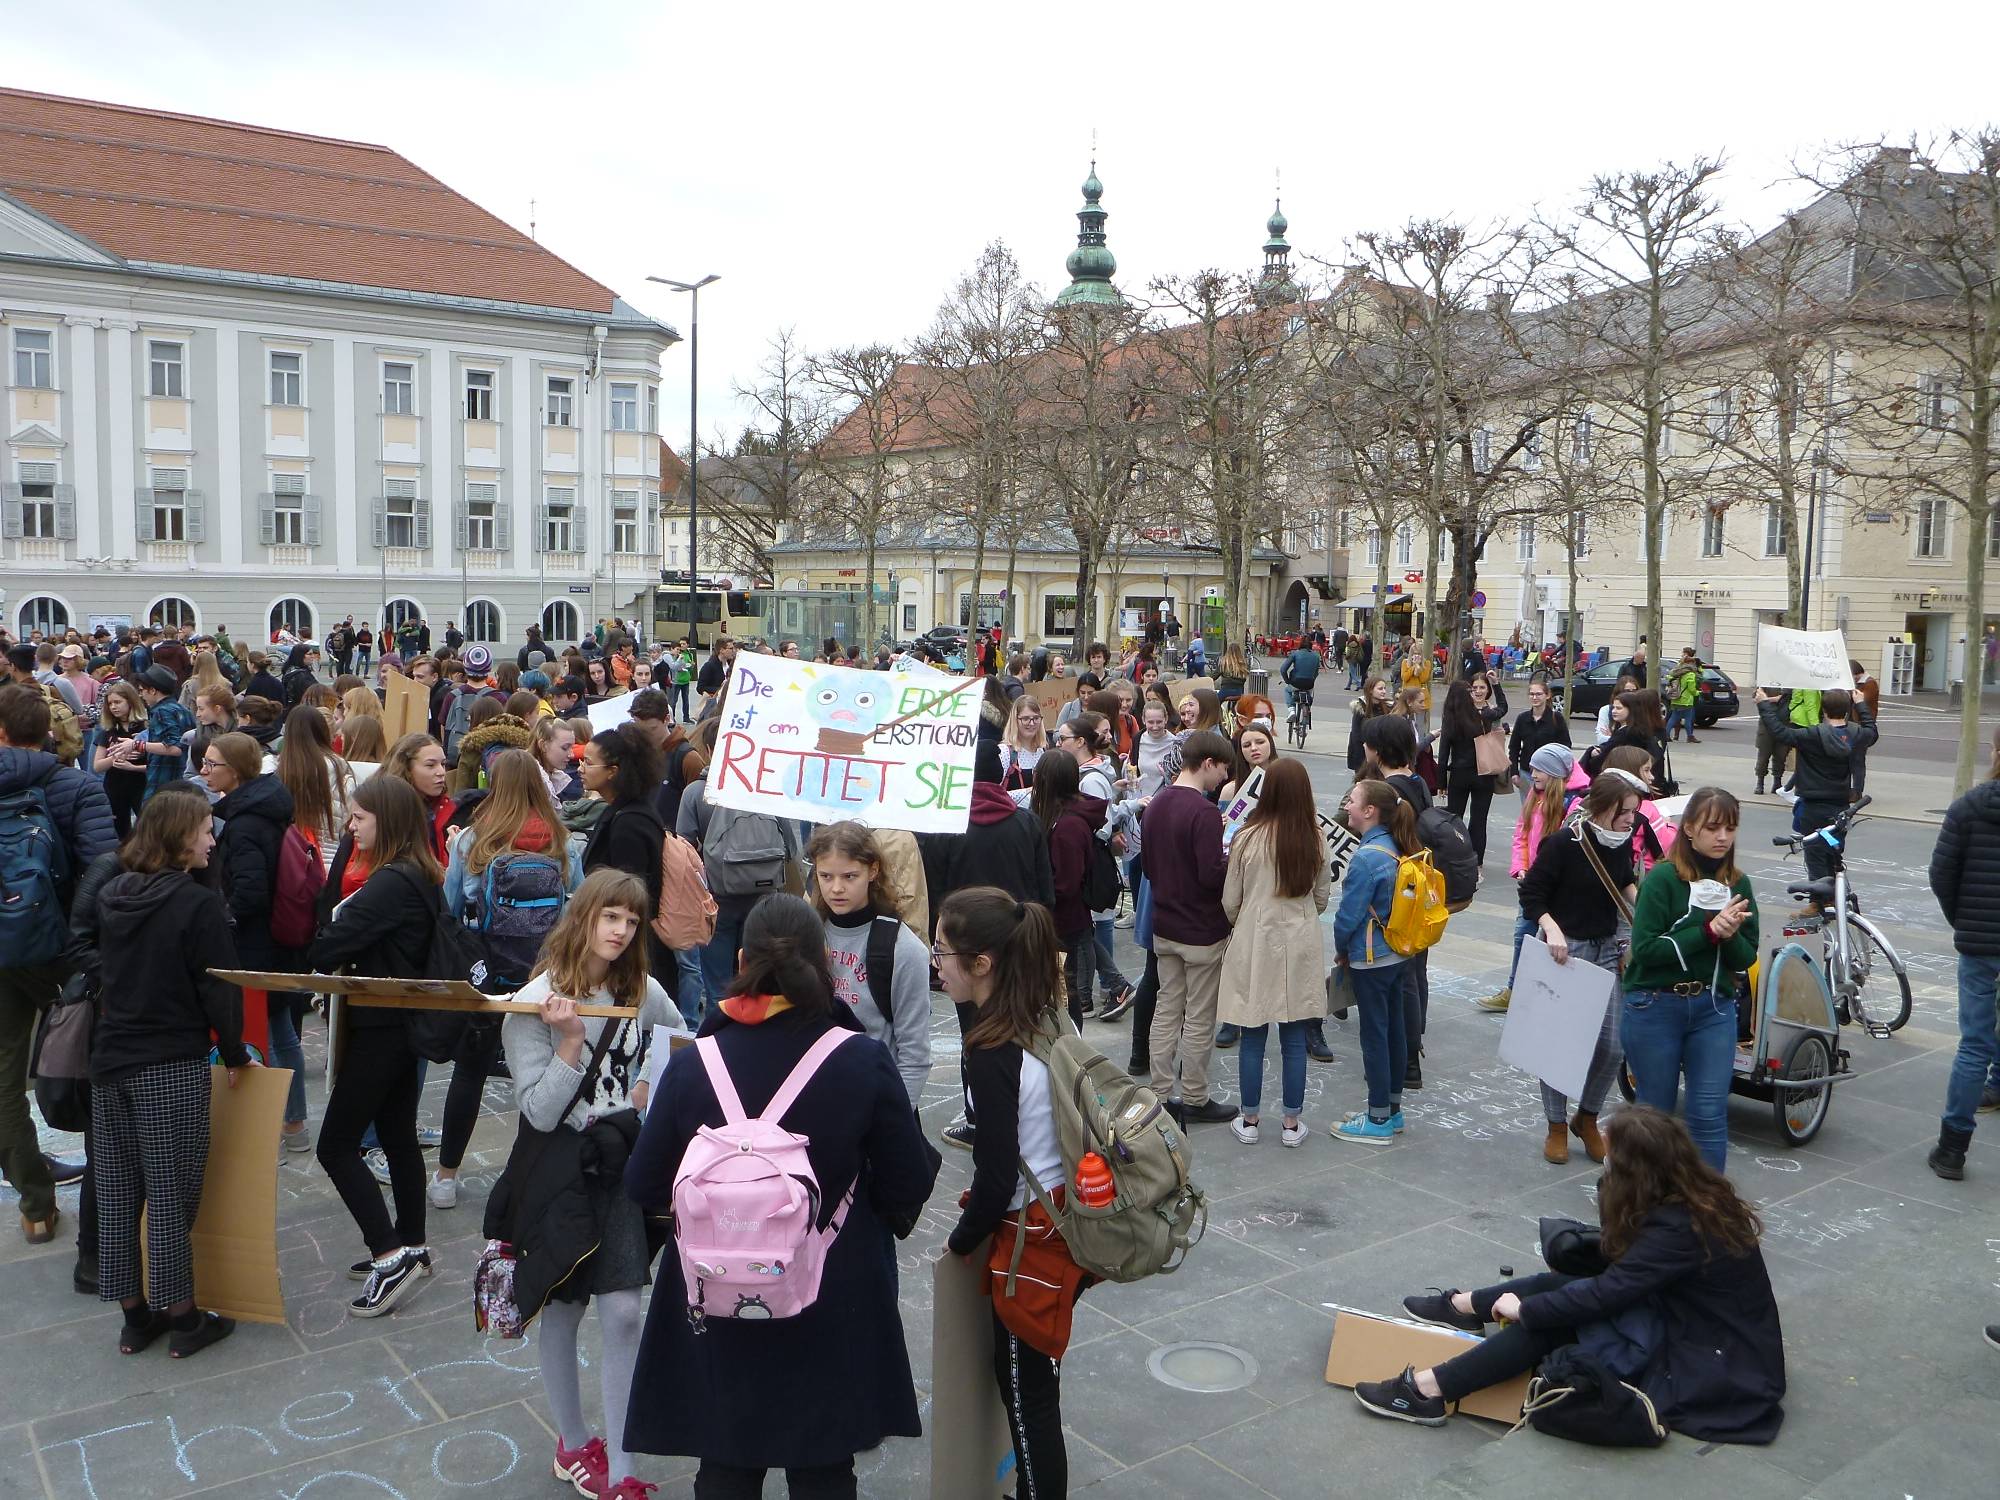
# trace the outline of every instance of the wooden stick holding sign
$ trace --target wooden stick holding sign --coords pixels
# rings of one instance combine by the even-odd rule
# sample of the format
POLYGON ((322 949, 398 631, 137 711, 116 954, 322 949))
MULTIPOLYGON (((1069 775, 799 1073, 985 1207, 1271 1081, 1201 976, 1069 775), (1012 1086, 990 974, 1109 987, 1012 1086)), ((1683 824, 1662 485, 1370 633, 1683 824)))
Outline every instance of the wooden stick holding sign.
MULTIPOLYGON (((210 969, 213 976, 251 989, 304 991, 341 997, 347 1003, 365 1007, 442 1010, 492 1014, 538 1014, 538 1003, 486 995, 464 981, 419 980, 363 976, 275 973, 256 971, 210 969)), ((637 1018, 638 1008, 586 1003, 575 1007, 579 1017, 637 1018)))

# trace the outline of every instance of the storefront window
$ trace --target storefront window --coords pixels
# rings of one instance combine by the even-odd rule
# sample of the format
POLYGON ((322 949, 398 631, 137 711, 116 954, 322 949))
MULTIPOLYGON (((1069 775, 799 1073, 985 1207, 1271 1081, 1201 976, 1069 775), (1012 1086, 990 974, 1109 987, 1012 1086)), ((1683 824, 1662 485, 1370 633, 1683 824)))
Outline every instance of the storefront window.
POLYGON ((1985 618, 1982 643, 1981 670, 1982 687, 1989 688, 2000 686, 2000 617, 1989 613, 1985 618))
POLYGON ((1073 595, 1050 595, 1045 598, 1044 611, 1044 635, 1051 637, 1074 637, 1077 629, 1077 598, 1073 595))

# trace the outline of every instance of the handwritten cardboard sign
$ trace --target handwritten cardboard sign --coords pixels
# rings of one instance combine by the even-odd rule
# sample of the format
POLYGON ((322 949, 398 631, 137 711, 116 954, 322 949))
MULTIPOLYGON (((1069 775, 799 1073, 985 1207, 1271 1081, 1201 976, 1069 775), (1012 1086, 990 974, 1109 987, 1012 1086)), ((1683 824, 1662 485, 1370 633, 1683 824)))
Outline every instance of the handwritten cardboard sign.
POLYGON ((1190 677, 1168 683, 1169 694, 1176 708, 1194 690, 1204 688, 1214 692, 1216 684, 1214 678, 1204 677, 1190 677))
POLYGON ((1850 656, 1841 631, 1800 631, 1764 623, 1761 627, 1757 665, 1759 685, 1772 687, 1853 690, 1854 684, 1849 664, 1850 656))
POLYGON ((429 700, 427 688, 398 671, 390 669, 384 673, 383 692, 383 708, 384 730, 387 742, 392 745, 406 734, 424 732, 428 726, 429 700))
POLYGON ((1072 677, 1046 679, 1026 684, 1026 693, 1042 706, 1045 720, 1052 724, 1063 706, 1076 698, 1077 679, 1072 677))
POLYGON ((822 823, 851 819, 873 826, 923 832, 962 832, 967 825, 982 692, 980 681, 929 674, 886 673, 744 654, 733 664, 727 700, 705 795, 709 805, 822 823))
POLYGON ((1557 965, 1544 941, 1532 936, 1523 942, 1512 988, 1512 997, 1499 1046, 1500 1060, 1526 1071, 1573 1099, 1583 1094, 1590 1063, 1618 980, 1615 974, 1576 958, 1557 965))

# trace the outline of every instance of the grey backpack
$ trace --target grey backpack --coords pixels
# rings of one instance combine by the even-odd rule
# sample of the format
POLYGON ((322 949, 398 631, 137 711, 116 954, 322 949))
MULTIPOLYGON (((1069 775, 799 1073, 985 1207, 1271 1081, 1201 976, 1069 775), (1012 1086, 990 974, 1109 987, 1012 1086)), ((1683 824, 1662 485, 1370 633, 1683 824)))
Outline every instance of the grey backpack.
POLYGON ((788 852, 778 820, 773 816, 709 805, 707 826, 702 836, 702 851, 709 888, 718 896, 756 896, 784 890, 788 852))

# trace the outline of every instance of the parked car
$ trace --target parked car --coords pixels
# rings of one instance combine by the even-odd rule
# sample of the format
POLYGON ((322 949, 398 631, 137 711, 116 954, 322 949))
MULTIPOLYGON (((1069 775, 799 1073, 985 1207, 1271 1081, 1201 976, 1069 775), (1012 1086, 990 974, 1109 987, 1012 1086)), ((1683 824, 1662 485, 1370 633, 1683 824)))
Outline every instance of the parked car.
POLYGON ((934 649, 943 653, 964 652, 966 645, 966 633, 961 629, 949 626, 934 626, 919 639, 934 649))
MULTIPOLYGON (((1707 728, 1724 718, 1736 716, 1742 711, 1735 681, 1718 668, 1705 665, 1702 669, 1696 711, 1697 727, 1707 728)), ((1594 717, 1611 698, 1624 660, 1609 661, 1575 674, 1572 700, 1565 706, 1568 715, 1594 717)), ((1562 682, 1560 676, 1551 676, 1550 689, 1559 703, 1562 698, 1562 682)))

